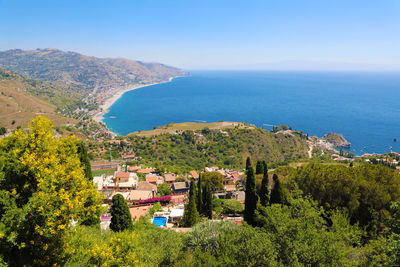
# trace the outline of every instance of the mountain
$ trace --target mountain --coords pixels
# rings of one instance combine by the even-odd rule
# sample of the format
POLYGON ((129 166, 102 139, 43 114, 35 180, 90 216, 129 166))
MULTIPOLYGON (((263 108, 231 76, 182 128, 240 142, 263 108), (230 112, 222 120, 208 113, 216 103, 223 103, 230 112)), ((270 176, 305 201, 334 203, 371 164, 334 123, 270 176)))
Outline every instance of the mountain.
POLYGON ((66 116, 69 110, 71 112, 78 107, 83 107, 84 103, 78 99, 81 97, 77 93, 71 92, 66 92, 63 87, 58 87, 54 84, 30 79, 10 71, 6 70, 0 68, 0 126, 13 129, 19 126, 24 126, 28 125, 29 121, 39 115, 43 115, 51 119, 57 125, 74 124, 78 122, 77 120, 66 116))
POLYGON ((152 83, 165 81, 172 77, 181 76, 185 75, 185 72, 176 68, 157 63, 147 63, 120 58, 98 58, 84 55, 74 52, 65 52, 57 49, 47 48, 48 49, 24 50, 17 49, 0 52, 0 67, 22 74, 34 79, 38 79, 44 81, 61 82, 64 86, 77 87, 81 88, 87 92, 105 92, 111 88, 132 86, 138 84, 152 83))

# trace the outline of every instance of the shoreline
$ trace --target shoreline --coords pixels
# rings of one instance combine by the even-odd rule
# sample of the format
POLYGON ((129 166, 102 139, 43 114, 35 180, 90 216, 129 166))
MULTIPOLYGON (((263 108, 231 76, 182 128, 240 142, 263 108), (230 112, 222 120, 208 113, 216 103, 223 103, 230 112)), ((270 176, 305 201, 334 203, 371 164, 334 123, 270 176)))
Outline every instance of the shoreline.
MULTIPOLYGON (((103 121, 104 117, 105 114, 109 112, 109 108, 124 94, 127 92, 135 90, 140 88, 161 84, 171 82, 171 81, 176 78, 183 77, 185 76, 178 76, 174 77, 171 77, 166 81, 154 83, 145 84, 135 85, 126 89, 119 90, 117 93, 110 97, 105 99, 104 103, 99 107, 102 110, 93 116, 93 120, 97 122, 105 124, 103 121)), ((108 129, 107 125, 106 126, 108 129)))

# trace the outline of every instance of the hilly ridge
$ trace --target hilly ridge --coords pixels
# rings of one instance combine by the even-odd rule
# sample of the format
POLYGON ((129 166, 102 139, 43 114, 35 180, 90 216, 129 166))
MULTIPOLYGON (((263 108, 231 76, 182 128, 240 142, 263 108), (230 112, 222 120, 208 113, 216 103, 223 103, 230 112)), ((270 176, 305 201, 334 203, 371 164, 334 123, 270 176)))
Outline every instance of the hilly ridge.
POLYGON ((58 82, 74 87, 79 87, 88 92, 104 92, 111 88, 166 81, 168 78, 185 75, 185 72, 176 68, 157 63, 148 63, 120 58, 98 58, 84 55, 74 52, 65 52, 57 49, 47 48, 48 49, 24 50, 17 49, 0 52, 0 67, 25 75, 31 78, 47 81, 58 82))

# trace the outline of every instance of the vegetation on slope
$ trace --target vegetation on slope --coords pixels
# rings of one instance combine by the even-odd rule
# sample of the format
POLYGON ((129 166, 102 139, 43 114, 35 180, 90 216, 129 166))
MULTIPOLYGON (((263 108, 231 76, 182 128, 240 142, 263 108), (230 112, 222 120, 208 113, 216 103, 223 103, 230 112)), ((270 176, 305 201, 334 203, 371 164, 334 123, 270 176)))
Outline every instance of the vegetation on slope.
POLYGON ((68 93, 62 88, 49 83, 32 80, 7 70, 0 69, 0 104, 2 107, 0 110, 0 124, 8 128, 14 128, 18 126, 26 126, 28 122, 39 114, 43 114, 55 121, 58 125, 70 123, 76 123, 77 121, 73 119, 73 110, 84 105, 82 101, 78 100, 79 96, 72 93, 68 93))
POLYGON ((381 232, 384 228, 384 223, 390 213, 390 207, 392 202, 400 200, 400 173, 385 166, 365 164, 354 167, 314 164, 310 164, 305 166, 294 169, 290 169, 285 181, 289 189, 298 188, 303 191, 304 195, 310 194, 317 202, 328 210, 344 209, 349 216, 352 223, 358 223, 361 227, 365 227, 371 235, 381 232))
POLYGON ((292 160, 307 157, 308 146, 304 138, 295 135, 275 134, 261 128, 253 129, 241 129, 237 128, 225 129, 226 134, 222 133, 221 130, 212 130, 205 128, 200 131, 184 131, 178 134, 165 134, 149 137, 143 137, 132 135, 128 137, 131 142, 131 149, 142 159, 141 162, 147 164, 153 164, 157 162, 169 169, 177 171, 187 171, 191 169, 202 170, 205 166, 216 165, 222 167, 232 167, 238 169, 244 168, 243 163, 247 157, 251 155, 256 160, 265 159, 269 162, 279 162, 292 160))

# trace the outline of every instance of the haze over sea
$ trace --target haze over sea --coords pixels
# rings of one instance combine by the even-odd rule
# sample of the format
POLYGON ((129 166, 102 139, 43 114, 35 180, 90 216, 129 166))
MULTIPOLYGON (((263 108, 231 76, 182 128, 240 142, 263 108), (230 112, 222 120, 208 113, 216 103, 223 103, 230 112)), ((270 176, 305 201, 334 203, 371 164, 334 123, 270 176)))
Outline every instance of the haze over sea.
POLYGON ((113 132, 123 135, 136 131, 153 129, 153 127, 167 124, 171 122, 213 122, 221 120, 228 121, 242 121, 269 129, 274 125, 286 124, 311 135, 316 135, 320 137, 329 132, 342 133, 346 139, 352 143, 349 151, 359 155, 365 153, 382 153, 400 150, 400 73, 360 72, 316 72, 294 71, 192 71, 191 76, 173 79, 172 82, 140 88, 126 93, 111 106, 103 121, 113 132), (394 143, 394 137, 399 140, 394 143))

